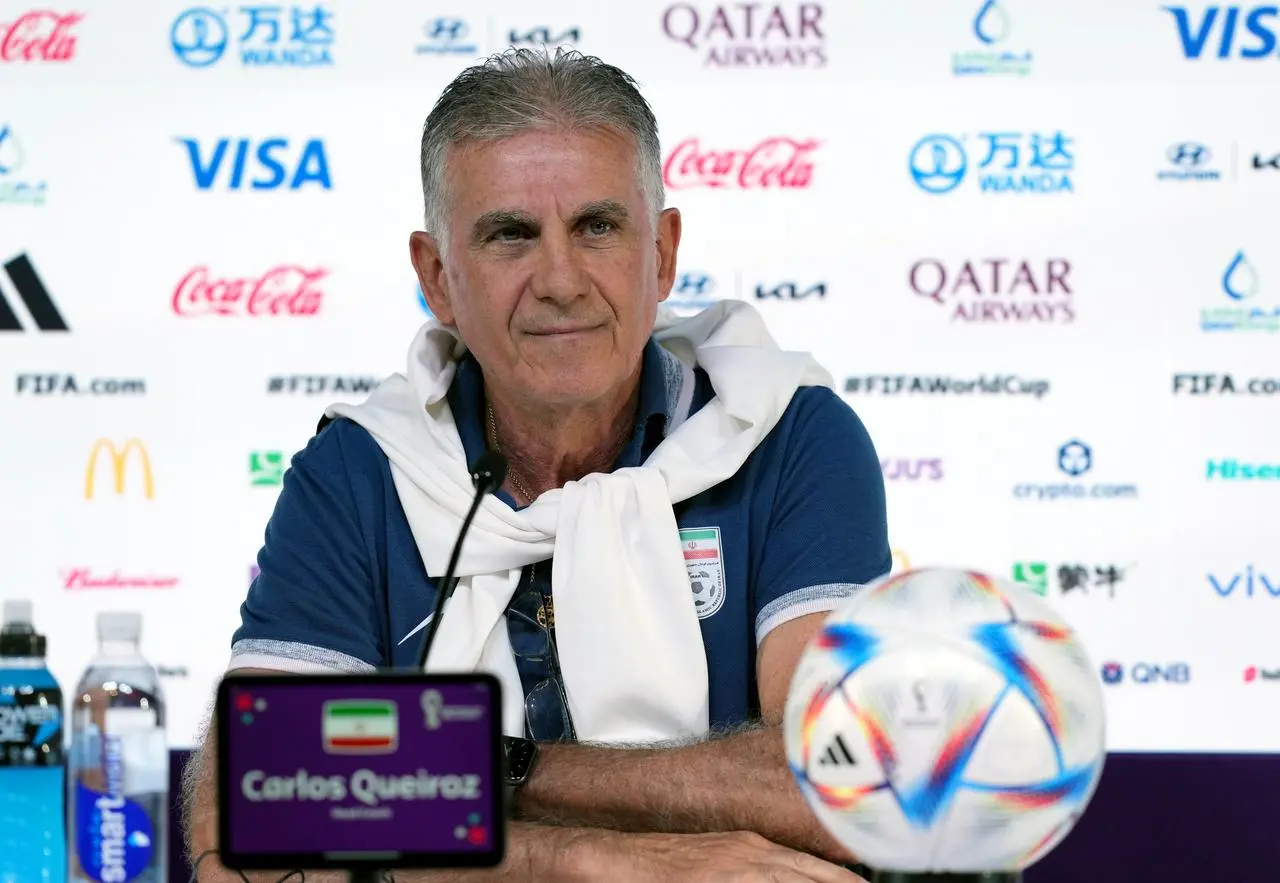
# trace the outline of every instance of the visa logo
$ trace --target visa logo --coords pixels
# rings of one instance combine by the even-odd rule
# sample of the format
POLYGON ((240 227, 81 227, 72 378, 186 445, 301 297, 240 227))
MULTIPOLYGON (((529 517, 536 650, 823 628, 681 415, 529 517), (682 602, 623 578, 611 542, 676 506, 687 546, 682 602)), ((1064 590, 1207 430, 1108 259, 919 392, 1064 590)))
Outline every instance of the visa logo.
POLYGON ((1265 574, 1255 571, 1252 565, 1247 565, 1245 572, 1233 574, 1225 579, 1220 578, 1213 574, 1207 574, 1207 578, 1217 593, 1224 598, 1231 596, 1238 589, 1242 589, 1242 595, 1246 597, 1253 597, 1259 587, 1272 597, 1280 597, 1280 583, 1273 583, 1265 574))
POLYGON ((1277 38, 1273 23, 1267 20, 1280 17, 1280 8, 1273 6, 1242 7, 1238 6, 1207 6, 1197 15, 1182 6, 1165 6, 1160 8, 1173 16, 1185 57, 1189 59, 1199 59, 1208 47, 1213 46, 1216 38, 1216 58, 1228 59, 1234 54, 1243 59, 1255 59, 1277 55, 1277 38))
POLYGON ((323 142, 319 139, 309 139, 300 150, 292 147, 288 139, 277 137, 256 142, 252 139, 218 139, 206 151, 195 138, 175 139, 186 147, 197 187, 202 190, 218 188, 241 191, 246 185, 253 190, 273 190, 283 187, 295 191, 310 183, 327 190, 331 190, 331 180, 323 142))

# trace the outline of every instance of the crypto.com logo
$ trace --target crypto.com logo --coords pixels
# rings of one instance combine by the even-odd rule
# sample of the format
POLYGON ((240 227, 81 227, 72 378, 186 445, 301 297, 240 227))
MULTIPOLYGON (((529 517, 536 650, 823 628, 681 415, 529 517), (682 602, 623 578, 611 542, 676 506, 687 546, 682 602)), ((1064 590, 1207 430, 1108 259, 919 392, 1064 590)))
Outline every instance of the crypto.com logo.
POLYGON ((136 453, 141 462, 143 476, 145 497, 149 500, 154 498, 154 486, 152 469, 149 454, 144 444, 137 438, 128 439, 121 448, 110 440, 103 438, 96 441, 89 456, 85 477, 84 495, 86 500, 94 498, 96 487, 96 473, 100 453, 106 451, 111 459, 114 478, 114 487, 117 495, 123 495, 125 491, 125 474, 127 462, 131 454, 136 453))

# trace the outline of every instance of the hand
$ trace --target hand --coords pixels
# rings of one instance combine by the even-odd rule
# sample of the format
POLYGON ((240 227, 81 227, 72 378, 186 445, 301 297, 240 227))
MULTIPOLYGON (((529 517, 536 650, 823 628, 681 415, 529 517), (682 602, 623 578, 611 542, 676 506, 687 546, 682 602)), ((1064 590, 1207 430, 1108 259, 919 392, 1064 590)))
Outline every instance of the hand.
POLYGON ((639 834, 634 844, 632 868, 640 872, 627 880, 662 881, 678 880, 682 883, 867 883, 859 875, 811 855, 778 845, 753 832, 740 831, 714 834, 639 834))

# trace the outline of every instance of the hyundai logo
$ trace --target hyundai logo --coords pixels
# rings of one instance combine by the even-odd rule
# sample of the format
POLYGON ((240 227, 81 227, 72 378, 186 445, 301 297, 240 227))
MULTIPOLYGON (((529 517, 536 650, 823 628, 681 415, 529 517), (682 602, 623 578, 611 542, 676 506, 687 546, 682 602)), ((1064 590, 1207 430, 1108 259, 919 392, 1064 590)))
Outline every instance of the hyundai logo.
POLYGON ((1171 163, 1179 166, 1198 167, 1208 163, 1212 157, 1212 153, 1206 146, 1193 142, 1186 142, 1172 145, 1165 154, 1171 163))

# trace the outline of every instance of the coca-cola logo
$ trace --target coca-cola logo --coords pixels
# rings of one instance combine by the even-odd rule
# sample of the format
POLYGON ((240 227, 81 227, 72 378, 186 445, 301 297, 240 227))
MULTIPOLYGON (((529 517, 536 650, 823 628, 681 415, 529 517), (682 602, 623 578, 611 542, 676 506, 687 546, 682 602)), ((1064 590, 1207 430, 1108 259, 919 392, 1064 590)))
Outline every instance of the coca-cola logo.
POLYGON ((76 37, 71 31, 84 17, 84 13, 68 13, 62 14, 47 10, 38 10, 25 13, 9 24, 0 23, 0 62, 32 62, 36 61, 63 62, 73 59, 76 47, 76 37))
POLYGON ((762 188, 806 188, 812 181, 813 165, 808 156, 820 145, 815 139, 800 140, 783 136, 769 138, 746 150, 703 150, 697 138, 690 138, 677 145, 667 158, 664 167, 664 181, 670 189, 684 189, 698 187, 751 189, 762 188))
POLYGON ((175 588, 180 581, 177 577, 146 575, 127 575, 118 570, 105 574, 96 574, 89 568, 75 568, 63 574, 63 589, 70 590, 146 589, 158 590, 175 588))
POLYGON ((322 304, 324 294, 317 286, 328 273, 327 269, 311 269, 296 265, 278 265, 258 277, 222 278, 213 276, 208 267, 202 265, 194 268, 184 276, 174 291, 172 305, 174 312, 182 316, 220 315, 225 316, 312 316, 317 314, 322 304))

